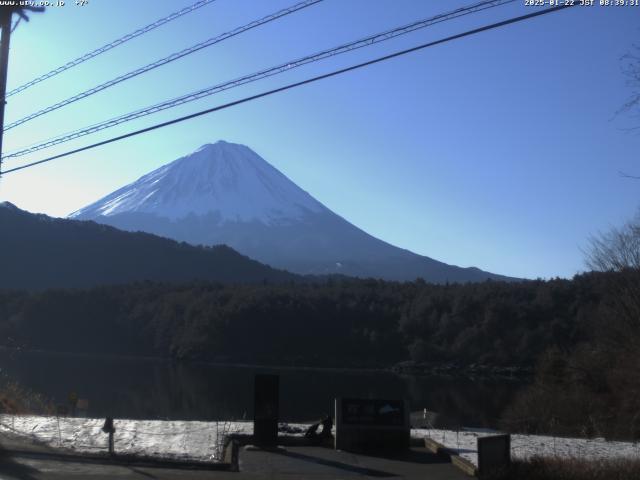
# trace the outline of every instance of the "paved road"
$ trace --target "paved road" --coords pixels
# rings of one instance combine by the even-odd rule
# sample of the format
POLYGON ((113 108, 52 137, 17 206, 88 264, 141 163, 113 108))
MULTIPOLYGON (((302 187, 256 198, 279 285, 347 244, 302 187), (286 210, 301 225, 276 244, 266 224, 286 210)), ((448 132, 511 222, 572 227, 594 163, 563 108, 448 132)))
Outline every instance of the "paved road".
POLYGON ((155 479, 168 480, 230 479, 241 480, 289 479, 308 478, 314 480, 346 480, 391 477, 398 479, 445 480, 470 480, 467 476, 445 460, 421 448, 415 448, 400 457, 385 458, 353 454, 320 447, 298 446, 286 446, 270 452, 243 446, 240 451, 240 472, 182 469, 171 467, 114 465, 108 461, 59 455, 56 451, 42 447, 32 447, 28 450, 17 450, 14 444, 8 445, 3 439, 2 444, 11 450, 0 451, 0 480, 74 480, 78 479, 141 480, 155 479))
POLYGON ((229 472, 218 472, 185 470, 161 468, 133 467, 94 463, 88 463, 69 460, 62 461, 39 458, 21 458, 15 457, 10 460, 4 459, 0 461, 0 479, 5 480, 65 480, 84 479, 107 480, 147 480, 151 479, 174 480, 183 479, 188 480, 238 478, 229 472))
POLYGON ((385 458, 355 454, 319 447, 285 447, 276 452, 254 451, 245 447, 240 454, 240 469, 245 479, 282 479, 307 478, 315 480, 342 479, 347 480, 392 477, 396 479, 447 480, 469 480, 470 478, 444 459, 421 448, 415 448, 403 455, 389 458, 385 458))

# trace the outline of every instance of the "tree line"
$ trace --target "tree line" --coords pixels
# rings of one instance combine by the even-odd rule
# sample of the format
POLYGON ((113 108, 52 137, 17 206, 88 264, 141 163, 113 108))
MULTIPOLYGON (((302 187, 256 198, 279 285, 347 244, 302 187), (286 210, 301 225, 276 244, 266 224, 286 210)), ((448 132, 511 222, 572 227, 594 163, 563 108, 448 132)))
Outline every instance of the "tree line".
POLYGON ((329 279, 325 283, 301 284, 228 285, 209 283, 174 284, 147 282, 80 290, 62 289, 39 292, 0 292, 0 337, 6 346, 70 352, 155 356, 204 361, 352 367, 386 367, 406 361, 422 364, 451 362, 460 365, 531 366, 550 348, 567 350, 589 337, 590 322, 602 301, 611 274, 592 273, 578 276, 571 280, 557 279, 507 283, 491 281, 469 284, 433 285, 420 280, 402 283, 352 279, 329 279))

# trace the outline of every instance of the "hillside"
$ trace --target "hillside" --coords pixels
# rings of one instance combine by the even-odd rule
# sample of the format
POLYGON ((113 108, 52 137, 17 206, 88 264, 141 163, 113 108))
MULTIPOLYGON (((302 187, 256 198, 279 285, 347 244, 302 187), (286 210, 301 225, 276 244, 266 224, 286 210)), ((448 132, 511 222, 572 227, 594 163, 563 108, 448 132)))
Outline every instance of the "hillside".
POLYGON ((83 288, 99 285, 124 283, 147 280, 167 282, 182 282, 194 280, 240 283, 284 282, 296 279, 295 275, 273 269, 250 259, 225 246, 197 247, 145 233, 124 232, 111 227, 94 223, 52 218, 45 215, 32 214, 22 210, 9 203, 1 203, 0 208, 0 230, 2 234, 2 249, 4 253, 0 273, 0 289, 37 289, 70 287, 83 288))

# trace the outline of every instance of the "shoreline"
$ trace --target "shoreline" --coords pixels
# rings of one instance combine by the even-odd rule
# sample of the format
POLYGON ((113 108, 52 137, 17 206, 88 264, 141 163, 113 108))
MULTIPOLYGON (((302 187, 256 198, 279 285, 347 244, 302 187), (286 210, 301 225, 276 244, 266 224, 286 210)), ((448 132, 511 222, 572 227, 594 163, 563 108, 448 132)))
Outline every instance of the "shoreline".
POLYGON ((139 361, 174 364, 195 365, 203 365, 215 367, 224 367, 250 369, 278 370, 319 371, 351 372, 358 373, 392 373, 391 368, 375 367, 328 367, 301 365, 301 366, 269 364, 257 364, 237 362, 225 362, 190 359, 180 359, 172 357, 141 355, 100 353, 72 352, 38 349, 27 349, 3 346, 0 346, 0 352, 14 352, 18 354, 22 353, 40 355, 48 355, 75 358, 94 358, 118 360, 139 361))
POLYGON ((355 367, 351 366, 339 367, 280 364, 258 364, 238 362, 223 362, 210 360, 180 359, 169 357, 142 355, 76 352, 72 352, 38 349, 26 349, 4 346, 0 346, 0 352, 22 354, 49 355, 76 358, 93 358, 117 360, 208 366, 218 368, 229 368, 271 370, 306 371, 368 374, 381 373, 402 376, 440 376, 486 379, 494 378, 504 380, 522 381, 531 378, 534 369, 530 367, 481 365, 475 364, 463 366, 450 362, 419 364, 408 361, 401 362, 385 367, 355 367))

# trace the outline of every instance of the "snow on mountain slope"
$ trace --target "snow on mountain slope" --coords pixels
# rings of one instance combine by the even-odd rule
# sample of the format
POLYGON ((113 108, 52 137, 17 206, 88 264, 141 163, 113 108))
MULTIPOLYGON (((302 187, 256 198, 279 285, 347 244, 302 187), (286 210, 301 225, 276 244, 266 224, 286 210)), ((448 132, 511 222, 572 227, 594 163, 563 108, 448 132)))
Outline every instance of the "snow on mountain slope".
POLYGON ((193 153, 168 164, 142 177, 137 181, 118 190, 97 202, 71 214, 70 218, 93 218, 97 216, 112 216, 126 212, 148 213, 174 220, 192 215, 204 215, 215 212, 222 221, 248 222, 255 221, 268 225, 296 220, 308 213, 320 213, 327 209, 246 146, 220 141, 214 144, 206 144, 193 153))

